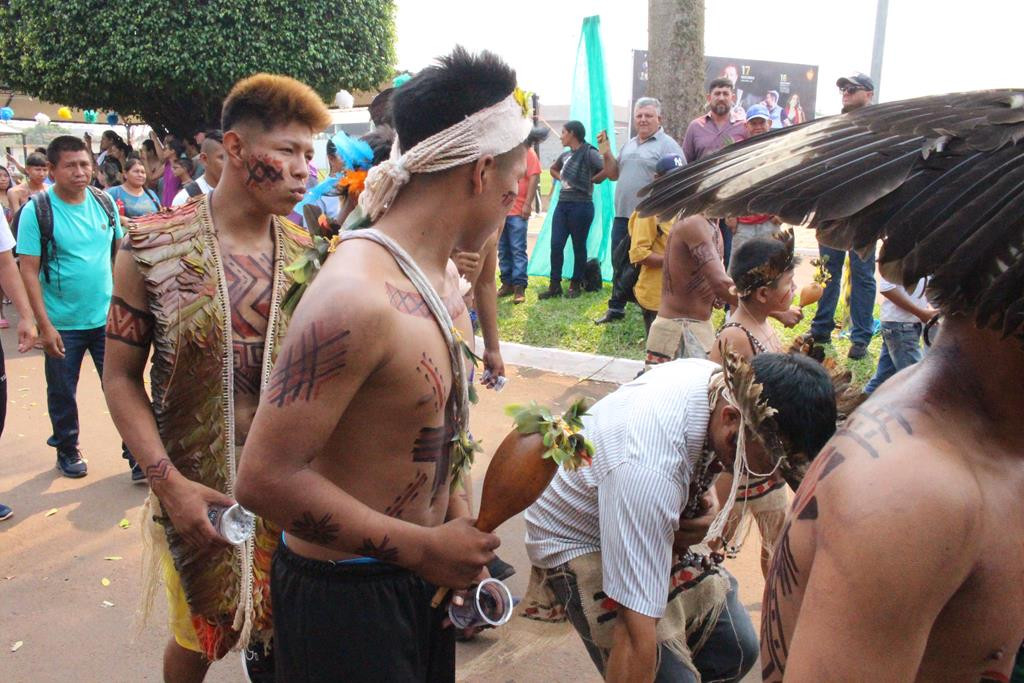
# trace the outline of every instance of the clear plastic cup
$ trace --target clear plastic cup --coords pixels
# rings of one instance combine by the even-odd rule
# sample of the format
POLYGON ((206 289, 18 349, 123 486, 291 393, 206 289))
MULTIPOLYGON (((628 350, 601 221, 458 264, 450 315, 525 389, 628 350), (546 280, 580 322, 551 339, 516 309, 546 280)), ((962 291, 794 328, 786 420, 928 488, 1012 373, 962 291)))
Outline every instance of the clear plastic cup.
POLYGON ((483 625, 495 627, 503 625, 509 621, 514 611, 514 602, 510 591, 504 583, 496 579, 488 578, 470 590, 462 605, 456 605, 454 601, 450 602, 448 612, 453 626, 458 629, 465 629, 483 625))
POLYGON ((220 535, 234 545, 240 545, 250 538, 255 530, 255 518, 253 514, 237 503, 229 507, 213 506, 208 507, 208 516, 212 525, 220 535))

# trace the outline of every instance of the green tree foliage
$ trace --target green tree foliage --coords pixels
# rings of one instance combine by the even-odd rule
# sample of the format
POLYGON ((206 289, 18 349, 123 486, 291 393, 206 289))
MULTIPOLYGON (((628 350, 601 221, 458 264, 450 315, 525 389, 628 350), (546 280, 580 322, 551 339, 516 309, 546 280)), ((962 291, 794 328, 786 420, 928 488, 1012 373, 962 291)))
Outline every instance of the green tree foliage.
POLYGON ((221 103, 231 86, 242 77, 261 71, 292 76, 311 86, 327 101, 340 89, 368 89, 391 77, 395 57, 394 0, 57 0, 10 0, 0 3, 0 35, 4 35, 4 49, 0 51, 0 78, 7 86, 42 99, 84 109, 109 110, 139 116, 155 128, 181 134, 219 125, 221 103))

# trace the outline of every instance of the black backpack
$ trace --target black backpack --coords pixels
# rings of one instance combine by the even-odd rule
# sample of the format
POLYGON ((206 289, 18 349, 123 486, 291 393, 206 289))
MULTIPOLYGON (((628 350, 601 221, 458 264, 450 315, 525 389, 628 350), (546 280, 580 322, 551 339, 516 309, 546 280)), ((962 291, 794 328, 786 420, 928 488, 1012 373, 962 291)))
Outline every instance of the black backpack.
POLYGON ((601 264, 596 258, 591 258, 586 262, 584 272, 583 287, 586 292, 597 292, 601 291, 603 283, 602 277, 601 264))
MULTIPOLYGON (((40 272, 42 272, 46 282, 50 282, 49 263, 57 258, 57 246, 54 239, 54 224, 52 207, 47 189, 34 194, 13 216, 11 226, 13 234, 17 236, 17 229, 21 214, 29 204, 33 203, 40 234, 40 272)), ((111 250, 111 259, 115 257, 115 244, 113 235, 116 234, 117 210, 112 199, 103 191, 92 186, 86 188, 100 204, 108 218, 108 227, 112 229, 111 250)))

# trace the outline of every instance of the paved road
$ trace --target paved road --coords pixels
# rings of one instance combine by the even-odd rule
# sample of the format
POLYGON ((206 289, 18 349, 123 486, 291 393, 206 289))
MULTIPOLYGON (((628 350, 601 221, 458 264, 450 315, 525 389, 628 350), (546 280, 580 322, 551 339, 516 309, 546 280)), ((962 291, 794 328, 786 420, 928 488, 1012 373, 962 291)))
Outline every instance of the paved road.
MULTIPOLYGON (((0 445, 0 500, 16 509, 14 517, 0 524, 0 682, 33 683, 72 679, 80 681, 160 681, 160 655, 166 636, 164 601, 159 594, 147 625, 140 624, 141 547, 138 516, 147 488, 130 483, 127 467, 120 458, 119 439, 107 413, 97 377, 87 360, 79 390, 83 451, 89 462, 90 476, 76 481, 60 477, 54 468, 54 452, 44 444, 49 433, 42 358, 39 351, 20 357, 15 353, 6 359, 10 398, 7 426, 0 445), (129 529, 118 525, 124 518, 130 521, 129 529)), ((517 618, 501 629, 482 634, 474 643, 459 644, 459 679, 467 681, 599 681, 582 645, 567 626, 549 626, 517 618)), ((502 409, 506 404, 534 400, 563 408, 580 394, 600 397, 615 387, 522 368, 513 368, 509 386, 499 395, 485 391, 473 417, 473 430, 486 446, 474 471, 479 486, 492 450, 511 426, 502 409)), ((528 576, 521 515, 498 530, 504 544, 499 553, 521 571, 509 581, 514 594, 522 594, 528 576)), ((752 542, 732 568, 740 579, 742 601, 758 610, 762 583, 756 562, 757 544, 752 542)), ((208 680, 214 683, 243 681, 236 654, 212 667, 208 680)), ((13 331, 2 332, 4 349, 15 349, 13 331)))

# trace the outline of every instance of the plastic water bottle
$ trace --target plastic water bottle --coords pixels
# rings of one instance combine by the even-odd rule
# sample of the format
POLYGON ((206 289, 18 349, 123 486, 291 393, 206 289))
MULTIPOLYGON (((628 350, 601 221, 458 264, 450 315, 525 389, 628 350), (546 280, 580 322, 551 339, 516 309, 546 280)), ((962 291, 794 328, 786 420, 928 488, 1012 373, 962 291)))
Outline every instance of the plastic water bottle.
POLYGON ((250 538, 255 530, 255 516, 237 503, 229 507, 213 506, 208 507, 208 517, 212 525, 220 535, 234 545, 240 545, 250 538))
POLYGON ((472 628, 481 625, 496 627, 505 624, 512 616, 515 603, 510 591, 504 583, 496 579, 488 578, 475 587, 470 589, 461 605, 456 605, 454 601, 449 604, 449 617, 454 627, 458 629, 472 628))
MULTIPOLYGON (((496 377, 495 385, 491 388, 497 392, 501 391, 505 388, 507 381, 506 376, 500 375, 496 377)), ((481 383, 485 384, 494 377, 489 369, 484 371, 481 378, 481 383)))

